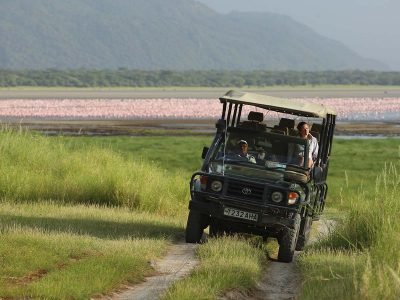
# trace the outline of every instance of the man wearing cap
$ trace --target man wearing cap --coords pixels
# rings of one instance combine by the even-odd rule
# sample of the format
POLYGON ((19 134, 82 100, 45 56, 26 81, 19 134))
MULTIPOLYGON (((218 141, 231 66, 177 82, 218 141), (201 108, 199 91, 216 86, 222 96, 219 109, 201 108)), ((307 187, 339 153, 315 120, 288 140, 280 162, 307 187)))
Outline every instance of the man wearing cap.
POLYGON ((239 147, 238 152, 239 150, 238 156, 243 157, 241 158, 246 158, 249 162, 254 163, 256 163, 256 161, 255 157, 249 154, 248 153, 248 145, 247 141, 243 140, 241 140, 237 143, 239 147))

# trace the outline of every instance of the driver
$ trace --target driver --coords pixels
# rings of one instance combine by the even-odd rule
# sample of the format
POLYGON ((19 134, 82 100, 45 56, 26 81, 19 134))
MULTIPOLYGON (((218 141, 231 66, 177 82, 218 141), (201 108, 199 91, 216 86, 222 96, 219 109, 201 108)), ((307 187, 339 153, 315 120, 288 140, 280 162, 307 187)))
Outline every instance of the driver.
POLYGON ((248 153, 248 145, 247 141, 243 140, 239 140, 237 144, 238 144, 238 153, 237 155, 243 158, 246 158, 249 162, 254 163, 256 163, 256 161, 255 157, 249 154, 248 153))

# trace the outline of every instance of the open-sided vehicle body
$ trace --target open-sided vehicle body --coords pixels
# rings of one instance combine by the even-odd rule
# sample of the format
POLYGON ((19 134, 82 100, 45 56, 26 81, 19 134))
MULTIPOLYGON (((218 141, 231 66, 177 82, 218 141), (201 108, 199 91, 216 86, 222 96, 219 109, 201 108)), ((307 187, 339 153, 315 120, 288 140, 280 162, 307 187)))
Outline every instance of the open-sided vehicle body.
POLYGON ((210 147, 204 147, 202 156, 204 160, 201 170, 193 174, 190 182, 191 198, 189 205, 189 213, 186 230, 186 241, 192 243, 200 243, 204 229, 209 227, 210 236, 217 236, 226 233, 249 233, 259 235, 265 238, 270 237, 278 238, 279 246, 278 261, 291 262, 295 250, 301 250, 307 242, 312 222, 317 219, 323 211, 328 188, 326 181, 335 123, 336 114, 334 110, 323 105, 236 91, 230 91, 220 98, 222 105, 222 114, 216 125, 216 135, 210 147), (311 128, 311 133, 318 141, 318 152, 310 168, 308 155, 310 144, 309 140, 300 137, 295 125, 305 120, 311 128), (247 158, 237 154, 237 146, 244 141, 248 146, 247 158), (299 161, 296 154, 303 153, 304 160, 299 161))

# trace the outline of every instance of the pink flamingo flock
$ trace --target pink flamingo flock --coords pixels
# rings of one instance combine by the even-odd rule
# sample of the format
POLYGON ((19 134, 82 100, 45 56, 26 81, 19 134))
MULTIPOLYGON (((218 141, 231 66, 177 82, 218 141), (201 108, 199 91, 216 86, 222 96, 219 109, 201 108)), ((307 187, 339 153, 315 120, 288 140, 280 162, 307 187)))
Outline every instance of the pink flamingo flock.
MULTIPOLYGON (((62 99, 50 99, 34 100, 22 99, 0 100, 0 118, 21 118, 62 119, 200 119, 219 118, 221 110, 221 103, 216 99, 183 99, 170 98, 166 99, 62 99)), ((310 98, 309 99, 301 98, 292 101, 309 101, 329 105, 337 110, 339 120, 370 120, 375 121, 396 120, 400 120, 400 98, 334 98, 330 99, 310 98)))

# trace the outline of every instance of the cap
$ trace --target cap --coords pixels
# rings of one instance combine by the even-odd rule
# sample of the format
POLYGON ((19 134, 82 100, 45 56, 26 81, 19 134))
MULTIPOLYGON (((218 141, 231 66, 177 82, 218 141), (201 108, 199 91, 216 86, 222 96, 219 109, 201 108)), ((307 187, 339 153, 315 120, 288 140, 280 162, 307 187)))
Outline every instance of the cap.
POLYGON ((247 141, 243 140, 240 140, 240 142, 239 140, 237 144, 240 144, 238 145, 243 144, 248 144, 247 141))

